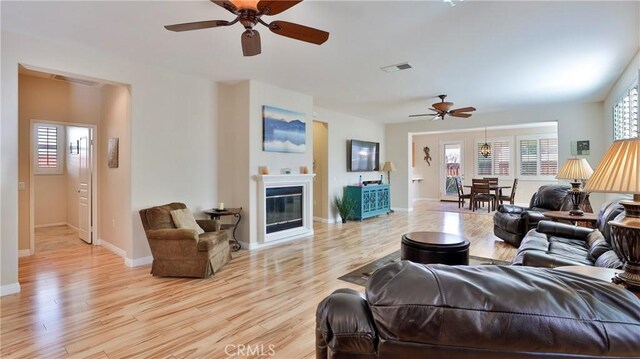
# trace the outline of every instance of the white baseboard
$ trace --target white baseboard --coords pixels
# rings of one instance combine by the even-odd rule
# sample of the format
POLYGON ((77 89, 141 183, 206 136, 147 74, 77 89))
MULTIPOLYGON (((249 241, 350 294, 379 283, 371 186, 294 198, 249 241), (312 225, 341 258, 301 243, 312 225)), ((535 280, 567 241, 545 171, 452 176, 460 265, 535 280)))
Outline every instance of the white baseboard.
POLYGON ((239 241, 243 249, 252 250, 265 248, 283 244, 286 243, 299 240, 308 240, 313 238, 313 235, 308 235, 308 236, 297 238, 285 238, 281 240, 277 240, 264 243, 257 243, 253 242, 247 243, 248 242, 239 241))
POLYGON ((126 259, 126 251, 104 240, 100 239, 99 238, 96 244, 101 246, 117 255, 126 259))
POLYGON ((69 225, 65 222, 60 222, 56 223, 53 223, 37 225, 34 225, 34 228, 38 228, 51 227, 58 226, 69 225))
POLYGON ((438 198, 414 198, 413 201, 427 201, 436 202, 441 200, 438 198))
POLYGON ((154 261, 152 256, 148 256, 146 257, 132 259, 130 258, 125 258, 125 264, 129 267, 134 267, 146 265, 150 264, 154 261))
POLYGON ((19 283, 16 282, 11 284, 5 285, 0 286, 0 296, 3 296, 12 294, 19 293, 21 289, 19 283))
POLYGON ((413 208, 403 208, 391 207, 392 210, 398 212, 412 212, 413 210, 413 208))
POLYGON ((18 251, 18 255, 19 257, 23 257, 33 255, 33 253, 31 249, 23 249, 18 251))
POLYGON ((335 219, 328 219, 320 217, 313 217, 313 219, 315 222, 319 222, 327 224, 335 223, 336 222, 335 219))
POLYGON ((123 258, 126 266, 131 267, 135 267, 150 264, 154 261, 152 256, 132 259, 127 257, 126 251, 102 239, 98 239, 96 244, 102 246, 106 249, 123 258))
POLYGON ((79 228, 75 226, 68 223, 66 223, 66 225, 75 230, 79 230, 79 228))

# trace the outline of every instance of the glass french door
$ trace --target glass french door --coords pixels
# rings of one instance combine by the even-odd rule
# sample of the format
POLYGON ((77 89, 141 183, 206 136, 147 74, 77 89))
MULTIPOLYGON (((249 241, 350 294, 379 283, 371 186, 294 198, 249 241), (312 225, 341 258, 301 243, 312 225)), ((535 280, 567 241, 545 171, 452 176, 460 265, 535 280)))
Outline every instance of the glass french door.
POLYGON ((455 201, 458 201, 458 196, 455 178, 459 176, 464 180, 464 141, 440 141, 440 147, 441 151, 440 156, 440 200, 455 201))

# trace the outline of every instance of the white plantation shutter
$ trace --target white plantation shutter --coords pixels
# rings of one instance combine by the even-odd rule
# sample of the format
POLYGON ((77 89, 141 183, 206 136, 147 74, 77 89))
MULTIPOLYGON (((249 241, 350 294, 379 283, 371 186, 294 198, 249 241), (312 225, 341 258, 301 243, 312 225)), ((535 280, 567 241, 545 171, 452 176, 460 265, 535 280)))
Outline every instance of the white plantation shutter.
POLYGON ((519 176, 530 178, 541 177, 547 178, 556 176, 558 169, 558 142, 557 137, 550 137, 547 135, 534 135, 530 136, 523 136, 518 139, 519 161, 519 176))
POLYGON ((558 169, 558 143, 556 138, 549 138, 545 139, 540 139, 539 147, 540 149, 540 175, 545 176, 556 176, 558 169))
POLYGON ((493 171, 492 175, 499 176, 510 176, 510 145, 508 141, 495 141, 492 146, 493 166, 493 171))
POLYGON ((56 125, 38 123, 34 125, 34 174, 62 174, 63 138, 63 127, 56 125))
POLYGON ((503 137, 501 138, 488 139, 487 142, 491 147, 491 154, 485 158, 481 153, 481 148, 485 141, 484 139, 476 139, 476 176, 511 176, 510 168, 512 139, 503 137))
POLYGON ((614 129, 614 140, 638 137, 639 116, 638 113, 638 84, 636 84, 625 92, 621 99, 615 104, 613 109, 614 129))
POLYGON ((537 176, 537 140, 520 140, 520 176, 537 176))

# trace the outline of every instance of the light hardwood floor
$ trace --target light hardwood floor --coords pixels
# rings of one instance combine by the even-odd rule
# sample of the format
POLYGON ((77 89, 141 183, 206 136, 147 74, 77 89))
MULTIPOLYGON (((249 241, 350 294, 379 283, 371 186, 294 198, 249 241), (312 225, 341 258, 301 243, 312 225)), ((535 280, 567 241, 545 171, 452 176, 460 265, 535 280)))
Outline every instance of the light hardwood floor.
POLYGON ((460 213, 442 212, 442 206, 423 202, 411 213, 399 212, 369 220, 344 224, 315 224, 315 237, 275 247, 234 253, 232 261, 210 279, 159 278, 149 275, 150 266, 127 268, 120 257, 99 246, 79 245, 37 253, 19 260, 19 279, 22 292, 1 298, 1 319, 0 358, 119 358, 134 357, 165 358, 208 358, 245 357, 304 358, 314 358, 315 309, 319 301, 336 289, 346 287, 362 291, 362 287, 338 280, 340 276, 362 265, 399 249, 400 236, 407 231, 432 230, 460 234, 471 240, 471 255, 507 260, 513 257, 515 250, 492 235, 492 216, 485 213, 460 213), (252 353, 238 351, 238 346, 250 347, 252 353))

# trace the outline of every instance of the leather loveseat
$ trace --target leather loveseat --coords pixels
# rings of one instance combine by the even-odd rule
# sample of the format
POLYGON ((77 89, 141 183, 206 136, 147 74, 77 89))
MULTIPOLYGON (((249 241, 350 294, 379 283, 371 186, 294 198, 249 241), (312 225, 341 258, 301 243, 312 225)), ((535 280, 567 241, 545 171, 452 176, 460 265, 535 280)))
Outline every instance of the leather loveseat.
POLYGON ((562 211, 571 209, 571 202, 566 193, 571 187, 563 185, 546 185, 540 187, 536 193, 534 193, 527 208, 513 205, 508 205, 504 204, 499 206, 493 218, 495 235, 513 246, 518 247, 522 239, 529 230, 536 228, 537 224, 540 220, 546 219, 542 213, 546 211, 562 211))
POLYGON ((519 247, 512 264, 539 267, 552 267, 572 265, 587 265, 612 268, 622 268, 623 262, 613 247, 611 240, 610 227, 608 223, 625 209, 619 203, 620 197, 604 204, 598 214, 598 220, 596 224, 597 229, 592 229, 548 221, 539 222, 536 229, 527 233, 519 247))
POLYGON ((544 268, 509 266, 463 266, 425 265, 402 261, 385 266, 374 273, 368 282, 364 295, 352 289, 339 289, 320 302, 316 315, 316 359, 359 358, 427 358, 431 359, 482 358, 501 359, 540 358, 640 358, 640 300, 631 292, 611 284, 568 272, 544 268))

